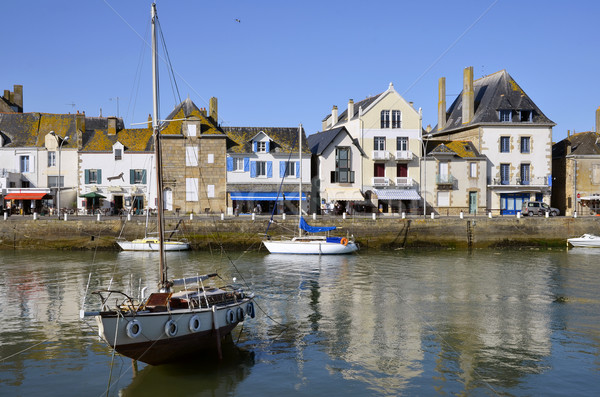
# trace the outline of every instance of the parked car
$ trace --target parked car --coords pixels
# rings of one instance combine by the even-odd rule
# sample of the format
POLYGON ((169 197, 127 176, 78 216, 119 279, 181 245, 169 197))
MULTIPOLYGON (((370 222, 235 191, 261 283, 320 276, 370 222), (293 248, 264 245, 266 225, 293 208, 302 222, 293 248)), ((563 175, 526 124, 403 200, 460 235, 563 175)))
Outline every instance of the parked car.
POLYGON ((522 207, 522 215, 526 215, 531 216, 536 215, 541 216, 547 213, 551 216, 556 216, 560 214, 559 209, 551 207, 547 204, 539 201, 524 201, 522 207))

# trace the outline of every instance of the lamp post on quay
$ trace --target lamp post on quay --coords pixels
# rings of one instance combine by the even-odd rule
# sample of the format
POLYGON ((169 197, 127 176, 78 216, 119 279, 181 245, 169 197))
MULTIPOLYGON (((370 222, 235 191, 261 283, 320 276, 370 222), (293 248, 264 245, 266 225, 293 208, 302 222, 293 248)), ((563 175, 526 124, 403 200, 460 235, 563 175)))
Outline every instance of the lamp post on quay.
POLYGON ((57 191, 57 207, 58 217, 60 220, 60 201, 61 181, 61 150, 64 143, 68 141, 69 137, 67 135, 63 138, 57 135, 54 131, 50 131, 50 134, 54 136, 57 142, 58 148, 58 168, 57 191))

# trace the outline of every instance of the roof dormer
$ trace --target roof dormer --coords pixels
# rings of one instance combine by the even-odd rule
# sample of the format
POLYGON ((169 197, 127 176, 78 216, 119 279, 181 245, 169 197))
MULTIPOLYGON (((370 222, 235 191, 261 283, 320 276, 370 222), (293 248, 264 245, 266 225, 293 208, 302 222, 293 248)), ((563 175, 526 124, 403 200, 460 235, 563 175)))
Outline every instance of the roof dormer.
POLYGON ((113 151, 115 161, 122 160, 124 151, 125 149, 124 145, 118 141, 113 145, 113 151))
POLYGON ((251 139, 252 145, 252 151, 255 153, 269 153, 272 147, 272 140, 267 134, 262 131, 261 131, 251 139))

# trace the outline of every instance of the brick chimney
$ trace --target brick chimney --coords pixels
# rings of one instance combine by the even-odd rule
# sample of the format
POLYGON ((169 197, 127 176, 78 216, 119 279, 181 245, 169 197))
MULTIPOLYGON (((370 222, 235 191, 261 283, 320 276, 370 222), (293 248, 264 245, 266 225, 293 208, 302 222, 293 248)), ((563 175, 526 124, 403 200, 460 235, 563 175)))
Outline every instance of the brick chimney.
POLYGON ((152 116, 150 113, 148 116, 147 122, 148 120, 147 127, 148 129, 152 129, 153 128, 152 123, 152 116))
POLYGON ((445 77, 440 77, 438 84, 438 131, 444 129, 446 124, 446 96, 445 77))
POLYGON ((349 99, 347 112, 348 118, 347 116, 348 122, 352 117, 353 119, 354 111, 354 103, 353 99, 349 99))
POLYGON ((85 133, 85 112, 81 113, 78 110, 77 113, 75 116, 76 124, 76 128, 77 130, 83 132, 81 133, 85 133))
POLYGON ((462 123, 464 124, 469 123, 472 119, 474 115, 474 100, 473 77, 473 67, 471 66, 464 69, 463 78, 462 117, 462 123))
POLYGON ((209 115, 213 120, 217 125, 218 123, 218 107, 217 98, 215 97, 211 97, 209 103, 209 115))
POLYGON ((21 85, 14 85, 14 92, 12 97, 11 100, 14 104, 18 106, 20 110, 19 111, 21 114, 23 111, 23 86, 21 85))
POLYGON ((331 127, 338 123, 338 109, 336 105, 334 105, 332 109, 332 120, 331 127))
POLYGON ((109 117, 107 118, 108 124, 108 135, 116 135, 117 131, 117 118, 115 117, 109 117))

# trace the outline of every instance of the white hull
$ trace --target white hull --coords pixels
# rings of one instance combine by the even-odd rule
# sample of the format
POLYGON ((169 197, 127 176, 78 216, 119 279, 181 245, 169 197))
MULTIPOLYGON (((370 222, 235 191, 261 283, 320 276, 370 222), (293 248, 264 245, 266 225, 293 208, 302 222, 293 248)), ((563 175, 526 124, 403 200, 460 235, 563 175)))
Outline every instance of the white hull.
POLYGON ((294 239, 290 240, 269 240, 263 241, 263 243, 269 252, 275 254, 301 254, 324 255, 349 254, 358 250, 357 245, 353 242, 349 242, 346 244, 327 242, 323 239, 309 240, 311 239, 294 239))
MULTIPOLYGON (((151 238, 153 239, 142 239, 130 241, 117 241, 117 243, 123 250, 128 251, 159 251, 160 245, 157 239, 151 238)), ((164 241, 164 251, 176 251, 189 250, 190 248, 189 243, 181 241, 164 241)))
POLYGON ((254 316, 254 308, 251 297, 246 297, 240 301, 223 305, 215 305, 210 308, 180 309, 159 312, 141 311, 133 313, 129 312, 118 316, 113 312, 101 312, 95 316, 99 328, 98 333, 106 342, 122 355, 153 365, 157 365, 174 361, 190 356, 209 347, 218 347, 221 338, 230 333, 233 328, 246 317, 250 315, 254 316))
POLYGON ((590 234, 584 234, 583 236, 576 238, 571 238, 567 240, 567 243, 575 247, 583 247, 596 248, 600 248, 600 237, 590 234))

